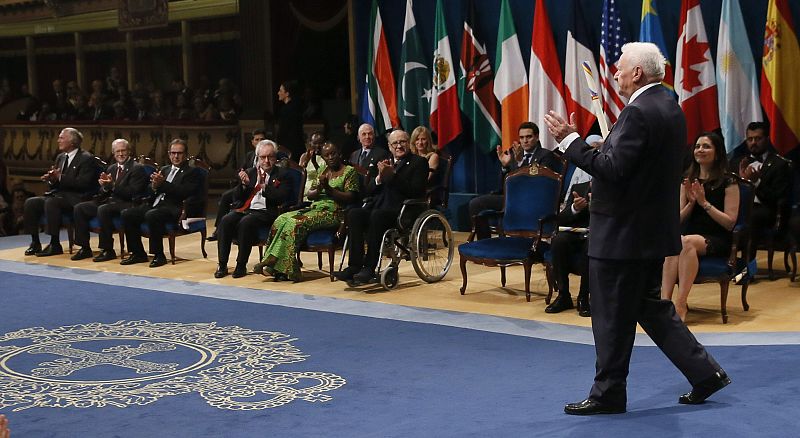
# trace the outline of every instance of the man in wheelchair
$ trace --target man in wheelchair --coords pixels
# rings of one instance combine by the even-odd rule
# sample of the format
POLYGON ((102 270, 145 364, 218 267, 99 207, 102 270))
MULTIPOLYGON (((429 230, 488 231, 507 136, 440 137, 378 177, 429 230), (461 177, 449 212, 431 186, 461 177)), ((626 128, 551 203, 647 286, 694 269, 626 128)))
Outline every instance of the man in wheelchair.
POLYGON ((371 167, 364 190, 370 200, 362 207, 349 210, 347 218, 349 249, 348 267, 335 273, 336 278, 347 282, 351 287, 370 283, 375 278, 375 269, 381 256, 380 249, 384 232, 395 226, 402 204, 406 199, 424 198, 428 172, 428 162, 422 157, 409 152, 409 136, 405 131, 397 130, 389 135, 389 147, 393 158, 378 162, 377 166, 371 167), (367 245, 366 255, 364 251, 365 241, 367 245))

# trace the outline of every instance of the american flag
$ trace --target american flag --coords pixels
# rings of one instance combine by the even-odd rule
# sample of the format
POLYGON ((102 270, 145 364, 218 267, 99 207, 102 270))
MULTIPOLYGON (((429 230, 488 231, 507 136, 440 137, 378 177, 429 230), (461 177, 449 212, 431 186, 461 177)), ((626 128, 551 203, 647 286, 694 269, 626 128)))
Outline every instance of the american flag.
POLYGON ((612 122, 615 122, 626 103, 626 99, 620 95, 618 85, 614 78, 617 69, 616 64, 621 55, 621 47, 628 42, 622 30, 622 23, 615 0, 604 0, 602 16, 601 31, 600 64, 601 87, 603 99, 603 110, 612 122))

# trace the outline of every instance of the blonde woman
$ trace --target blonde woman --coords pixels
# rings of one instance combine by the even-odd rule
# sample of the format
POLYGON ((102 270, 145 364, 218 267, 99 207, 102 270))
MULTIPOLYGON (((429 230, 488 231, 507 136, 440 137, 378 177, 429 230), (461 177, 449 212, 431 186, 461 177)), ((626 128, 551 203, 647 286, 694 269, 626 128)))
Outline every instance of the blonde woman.
POLYGON ((424 157, 428 162, 429 169, 428 180, 434 179, 437 170, 439 166, 439 157, 437 149, 433 144, 431 134, 428 128, 424 126, 419 126, 413 130, 410 138, 411 150, 414 154, 424 157))

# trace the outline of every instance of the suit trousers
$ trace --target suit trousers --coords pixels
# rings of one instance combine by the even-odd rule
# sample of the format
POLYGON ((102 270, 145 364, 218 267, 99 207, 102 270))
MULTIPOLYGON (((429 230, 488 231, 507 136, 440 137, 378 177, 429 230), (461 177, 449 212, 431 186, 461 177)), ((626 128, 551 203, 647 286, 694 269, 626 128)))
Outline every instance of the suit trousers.
POLYGON ((775 224, 777 212, 772 208, 760 203, 754 203, 753 206, 750 219, 751 231, 751 242, 750 259, 754 258, 763 235, 764 235, 767 230, 771 230, 775 224))
POLYGON ((559 232, 552 238, 551 243, 552 264, 556 282, 558 286, 559 294, 569 296, 569 273, 575 273, 581 276, 579 296, 585 296, 589 293, 587 273, 588 257, 588 239, 584 236, 578 233, 568 232, 559 232))
POLYGON ((119 217, 122 211, 131 207, 131 203, 126 201, 113 201, 113 200, 99 206, 95 201, 88 201, 77 204, 74 209, 75 226, 76 230, 75 235, 75 243, 82 247, 88 248, 90 244, 90 235, 89 222, 96 216, 100 222, 99 239, 99 248, 105 250, 113 250, 114 242, 113 234, 116 230, 113 221, 114 217, 119 217))
POLYGON ((712 377, 721 367, 697 340, 677 315, 672 301, 660 299, 660 293, 663 259, 649 260, 623 260, 601 259, 589 257, 589 279, 591 294, 592 324, 597 356, 595 380, 590 393, 589 398, 611 406, 626 407, 626 382, 636 329, 637 322, 668 358, 683 374, 692 385, 712 377))
POLYGON ((220 199, 218 203, 218 208, 216 217, 214 225, 215 227, 219 226, 221 219, 231 211, 231 204, 233 203, 235 196, 239 189, 235 187, 226 191, 221 194, 220 199))
POLYGON ((218 259, 220 265, 227 265, 233 239, 236 238, 239 246, 237 260, 237 265, 244 265, 248 263, 252 247, 258 243, 258 236, 261 229, 269 229, 278 215, 273 211, 263 210, 248 210, 245 212, 231 211, 220 220, 217 230, 218 234, 218 259))
POLYGON ((384 232, 389 229, 396 227, 396 223, 399 212, 397 209, 369 208, 353 208, 348 211, 347 222, 349 246, 349 267, 355 269, 365 268, 373 271, 377 265, 380 256, 379 252, 384 232), (367 247, 366 255, 364 251, 364 245, 366 241, 367 247))
POLYGON ((62 214, 72 214, 73 210, 73 204, 68 200, 63 197, 57 195, 55 196, 41 196, 28 198, 25 202, 24 207, 24 221, 26 233, 32 235, 34 243, 39 241, 39 221, 43 214, 46 218, 47 222, 46 233, 57 240, 60 232, 62 218, 62 214))
MULTIPOLYGON (((473 198, 469 203, 468 209, 471 221, 474 221, 476 215, 485 210, 492 210, 499 211, 503 209, 504 195, 486 194, 473 198)), ((477 239, 481 239, 490 237, 489 222, 480 221, 472 224, 475 228, 475 235, 477 239)))
POLYGON ((149 205, 144 205, 123 210, 121 214, 125 231, 125 235, 131 255, 146 256, 142 242, 142 237, 141 224, 146 223, 149 230, 149 252, 154 255, 159 256, 164 256, 163 245, 163 237, 166 233, 166 224, 171 223, 177 224, 180 213, 180 207, 162 201, 158 206, 152 207, 149 205))

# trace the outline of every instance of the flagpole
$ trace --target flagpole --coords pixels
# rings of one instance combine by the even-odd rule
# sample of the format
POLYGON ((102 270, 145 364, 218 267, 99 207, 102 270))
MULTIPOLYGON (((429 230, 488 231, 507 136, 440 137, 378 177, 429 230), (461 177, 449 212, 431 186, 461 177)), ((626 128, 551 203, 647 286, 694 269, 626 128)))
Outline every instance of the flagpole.
POLYGON ((597 87, 592 75, 592 69, 587 61, 582 62, 583 70, 589 91, 590 91, 592 102, 592 108, 598 120, 601 131, 601 134, 604 139, 608 136, 609 130, 607 119, 602 109, 599 93, 596 91, 597 87))

